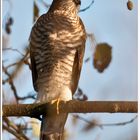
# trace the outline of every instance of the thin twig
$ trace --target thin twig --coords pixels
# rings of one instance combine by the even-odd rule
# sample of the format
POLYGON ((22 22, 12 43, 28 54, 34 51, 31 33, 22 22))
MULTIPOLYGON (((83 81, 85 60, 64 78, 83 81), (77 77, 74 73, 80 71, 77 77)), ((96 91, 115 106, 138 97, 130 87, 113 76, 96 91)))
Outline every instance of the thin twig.
POLYGON ((4 48, 1 50, 6 51, 12 51, 17 52, 22 56, 23 56, 25 55, 18 50, 19 49, 8 48, 4 48))
POLYGON ((91 124, 95 126, 97 126, 101 128, 105 126, 107 127, 108 126, 122 126, 132 123, 137 119, 137 114, 135 117, 128 121, 116 123, 103 123, 101 124, 90 121, 86 119, 85 118, 78 115, 73 115, 74 118, 75 116, 75 118, 83 121, 91 125, 91 124))
POLYGON ((18 100, 22 100, 31 99, 36 99, 35 96, 35 94, 31 94, 31 96, 29 93, 29 95, 22 97, 18 97, 18 100))
POLYGON ((17 133, 17 132, 13 130, 9 127, 3 124, 3 129, 7 130, 9 132, 15 136, 17 138, 19 139, 17 140, 28 140, 30 139, 23 134, 24 133, 20 134, 22 133, 17 133))
POLYGON ((3 124, 5 122, 9 128, 10 127, 12 127, 16 132, 18 129, 19 128, 6 117, 3 118, 3 124))
POLYGON ((93 4, 94 2, 94 0, 92 0, 92 3, 91 1, 90 5, 83 9, 79 10, 79 12, 83 12, 90 8, 93 4))
POLYGON ((19 64, 19 62, 14 62, 16 63, 9 64, 9 65, 5 67, 7 69, 14 66, 19 64))
POLYGON ((9 80, 8 81, 14 94, 17 104, 18 102, 18 96, 16 88, 13 82, 12 77, 5 67, 2 65, 2 68, 4 72, 9 78, 9 80))

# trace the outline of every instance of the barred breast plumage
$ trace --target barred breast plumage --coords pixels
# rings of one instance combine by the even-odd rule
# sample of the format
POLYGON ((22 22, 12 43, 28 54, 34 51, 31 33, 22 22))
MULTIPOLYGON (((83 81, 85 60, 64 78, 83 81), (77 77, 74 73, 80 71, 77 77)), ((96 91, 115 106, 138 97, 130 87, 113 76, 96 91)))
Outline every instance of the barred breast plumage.
MULTIPOLYGON (((68 0, 66 1, 62 0, 54 0, 50 9, 49 12, 41 16, 34 25, 31 32, 30 39, 30 50, 32 69, 32 73, 34 88, 38 92, 38 96, 37 100, 42 102, 43 101, 51 101, 59 98, 60 99, 66 101, 72 99, 72 94, 74 94, 78 84, 83 58, 85 46, 86 35, 85 31, 84 26, 81 20, 77 15, 74 5, 74 0, 68 0), (56 1, 59 3, 56 7, 56 1)), ((49 121, 45 120, 43 122, 48 124, 49 128, 46 126, 44 127, 47 134, 53 134, 52 129, 55 126, 56 130, 53 131, 60 133, 57 129, 61 126, 56 125, 50 127, 49 124, 53 122, 53 120, 48 118, 49 121)), ((54 120, 60 121, 58 115, 57 118, 55 116, 54 120)), ((64 118, 66 119, 67 114, 63 114, 64 118)), ((64 125, 62 122, 59 123, 64 125)), ((62 120, 62 115, 60 117, 62 120)), ((64 128, 61 128, 61 132, 62 130, 64 128)), ((50 137, 48 139, 52 140, 50 137)))

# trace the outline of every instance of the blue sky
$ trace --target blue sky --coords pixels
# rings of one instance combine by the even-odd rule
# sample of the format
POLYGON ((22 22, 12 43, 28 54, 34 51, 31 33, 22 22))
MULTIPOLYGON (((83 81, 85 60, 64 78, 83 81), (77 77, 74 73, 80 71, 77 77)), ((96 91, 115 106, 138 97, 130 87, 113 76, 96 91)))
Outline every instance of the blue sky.
MULTIPOLYGON (((119 0, 105 0, 107 1, 99 0, 95 0, 95 1, 92 7, 86 11, 79 14, 83 21, 85 26, 88 33, 94 33, 95 38, 97 43, 106 42, 112 46, 112 61, 109 67, 101 74, 94 69, 92 64, 92 60, 85 64, 83 66, 80 80, 79 85, 88 96, 90 100, 133 100, 133 101, 137 100, 137 87, 138 89, 137 80, 137 71, 138 55, 137 33, 138 29, 137 12, 137 0, 133 0, 134 8, 132 11, 129 11, 126 6, 127 1, 119 0)), ((33 0, 12 0, 12 9, 10 13, 14 20, 14 23, 12 27, 12 33, 9 38, 9 46, 13 48, 17 48, 22 52, 28 40, 32 25, 33 13, 33 0)), ((137 135, 137 121, 131 124, 124 126, 106 127, 102 130, 99 128, 96 129, 87 133, 80 131, 85 123, 80 121, 77 127, 71 125, 71 116, 66 125, 69 129, 69 133, 73 135, 72 139, 75 140, 95 139, 95 138, 99 137, 99 140, 115 140, 120 139, 127 140, 131 140, 133 135, 137 135)), ((106 114, 82 114, 82 116, 89 119, 89 120, 93 118, 98 119, 103 123, 107 123, 127 121, 133 118, 136 114, 106 114)), ((32 83, 31 78, 31 74, 26 65, 21 73, 23 73, 14 81, 17 86, 18 92, 21 96, 33 91, 32 83)), ((93 48, 90 46, 90 42, 87 41, 85 57, 92 56, 93 52, 93 48)), ((12 58, 12 62, 13 61, 21 56, 14 53, 7 56, 2 56, 8 58, 12 58)), ((91 1, 89 0, 82 0, 81 8, 86 7, 91 1)), ((3 1, 3 18, 8 8, 7 4, 3 1)), ((40 5, 40 14, 42 14, 47 10, 40 5)), ((52 1, 48 0, 48 4, 52 1)), ((9 91, 8 87, 5 91, 9 91)))

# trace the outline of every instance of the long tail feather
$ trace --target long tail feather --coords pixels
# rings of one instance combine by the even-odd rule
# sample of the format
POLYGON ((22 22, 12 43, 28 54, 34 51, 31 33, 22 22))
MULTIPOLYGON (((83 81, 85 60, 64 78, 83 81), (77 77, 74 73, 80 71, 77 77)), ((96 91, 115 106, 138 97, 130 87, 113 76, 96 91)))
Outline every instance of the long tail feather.
POLYGON ((43 116, 42 122, 41 125, 41 131, 40 140, 62 140, 63 130, 64 132, 64 126, 68 115, 67 113, 63 113, 58 115, 52 116, 43 116))

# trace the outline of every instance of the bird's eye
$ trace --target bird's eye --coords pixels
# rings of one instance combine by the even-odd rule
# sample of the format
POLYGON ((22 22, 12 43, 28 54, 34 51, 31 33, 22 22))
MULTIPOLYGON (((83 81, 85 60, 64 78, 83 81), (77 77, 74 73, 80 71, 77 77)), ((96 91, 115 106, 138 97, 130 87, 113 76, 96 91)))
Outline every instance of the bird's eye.
POLYGON ((81 0, 74 0, 75 4, 77 5, 81 5, 81 0))

